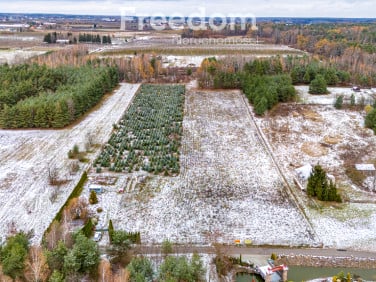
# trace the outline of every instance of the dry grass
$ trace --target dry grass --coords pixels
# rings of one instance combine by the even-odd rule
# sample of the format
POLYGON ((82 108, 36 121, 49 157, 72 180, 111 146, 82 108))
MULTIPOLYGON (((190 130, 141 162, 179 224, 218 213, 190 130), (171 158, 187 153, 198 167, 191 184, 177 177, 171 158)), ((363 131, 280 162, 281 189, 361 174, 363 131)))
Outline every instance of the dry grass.
POLYGON ((328 148, 324 147, 319 143, 310 142, 306 142, 302 145, 301 149, 304 153, 312 157, 319 157, 324 156, 328 154, 328 148))
POLYGON ((340 136, 325 136, 324 138, 324 142, 331 145, 335 145, 341 142, 344 139, 340 136))
POLYGON ((309 109, 303 109, 301 113, 302 113, 303 116, 307 119, 311 120, 315 122, 323 122, 323 119, 321 115, 314 111, 309 109))

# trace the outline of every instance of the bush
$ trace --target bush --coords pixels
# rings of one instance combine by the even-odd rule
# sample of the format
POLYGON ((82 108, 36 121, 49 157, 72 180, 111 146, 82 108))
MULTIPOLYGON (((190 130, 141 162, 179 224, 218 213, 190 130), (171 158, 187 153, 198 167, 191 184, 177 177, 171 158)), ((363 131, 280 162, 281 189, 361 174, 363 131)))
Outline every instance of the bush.
POLYGON ((82 229, 82 233, 88 238, 90 238, 93 234, 95 226, 94 225, 92 220, 90 219, 89 219, 82 229))
POLYGON ((365 122, 366 127, 372 129, 375 133, 376 135, 376 109, 373 109, 368 113, 366 117, 365 122))
POLYGON ((130 281, 132 282, 145 281, 145 282, 152 281, 154 273, 152 265, 149 259, 148 259, 144 257, 137 257, 132 259, 132 260, 127 267, 128 272, 129 270, 130 276, 130 281))
POLYGON ((5 245, 1 248, 0 258, 2 265, 2 272, 10 277, 14 280, 19 277, 22 277, 25 266, 25 262, 29 247, 28 237, 24 233, 20 233, 7 239, 5 245))
POLYGON ((343 96, 341 95, 337 97, 335 102, 334 107, 337 109, 341 109, 343 105, 343 96))
POLYGON ((162 253, 165 255, 167 255, 173 252, 173 247, 172 243, 168 240, 167 239, 162 242, 162 253))
POLYGON ((203 277, 204 271, 203 264, 200 258, 197 254, 194 254, 190 262, 185 256, 180 257, 168 256, 164 261, 160 267, 159 272, 159 277, 158 281, 180 281, 193 282, 204 281, 203 277))
POLYGON ((90 192, 89 203, 93 205, 94 204, 98 203, 98 200, 97 195, 95 191, 92 191, 90 192))
POLYGON ((309 93, 312 94, 327 94, 329 93, 327 89, 327 83, 325 79, 322 75, 317 75, 315 79, 311 81, 309 88, 309 93))

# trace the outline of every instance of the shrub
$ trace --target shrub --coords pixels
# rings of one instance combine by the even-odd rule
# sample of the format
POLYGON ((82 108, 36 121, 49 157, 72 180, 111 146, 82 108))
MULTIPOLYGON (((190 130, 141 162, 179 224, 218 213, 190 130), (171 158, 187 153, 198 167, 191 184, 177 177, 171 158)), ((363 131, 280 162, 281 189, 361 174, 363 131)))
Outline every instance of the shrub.
POLYGON ((172 243, 168 240, 167 239, 162 242, 162 252, 164 255, 168 255, 168 254, 172 253, 173 249, 173 247, 172 243))
POLYGON ((327 89, 327 83, 325 79, 322 75, 317 75, 315 79, 311 81, 309 88, 309 93, 312 94, 327 94, 329 93, 327 89))
POLYGON ((341 95, 337 97, 335 102, 334 107, 337 109, 341 109, 343 105, 343 96, 341 95))
POLYGON ((98 200, 97 195, 95 191, 92 191, 90 192, 89 203, 93 205, 94 204, 98 203, 98 200))

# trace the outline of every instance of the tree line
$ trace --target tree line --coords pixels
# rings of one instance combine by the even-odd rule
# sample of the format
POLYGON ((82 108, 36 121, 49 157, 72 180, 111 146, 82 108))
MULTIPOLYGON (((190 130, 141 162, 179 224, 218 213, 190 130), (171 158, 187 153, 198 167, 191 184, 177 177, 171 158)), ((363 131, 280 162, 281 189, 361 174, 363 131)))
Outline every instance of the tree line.
POLYGON ((227 58, 219 60, 213 57, 205 59, 202 63, 198 71, 198 82, 200 87, 204 88, 227 89, 242 89, 249 100, 254 106, 256 114, 261 115, 279 102, 285 102, 293 100, 296 94, 293 84, 310 84, 310 93, 315 94, 323 94, 327 93, 327 85, 344 85, 350 83, 350 77, 347 72, 339 70, 333 66, 327 67, 318 61, 307 56, 299 57, 288 56, 285 58, 277 56, 271 58, 255 59, 245 62, 244 58, 227 58))
POLYGON ((79 33, 78 38, 71 33, 69 32, 65 34, 61 33, 54 32, 45 34, 43 41, 49 44, 57 43, 57 40, 68 40, 69 44, 86 43, 108 44, 112 44, 111 36, 109 35, 104 35, 87 33, 80 34, 79 33))
POLYGON ((373 24, 346 23, 326 24, 328 23, 307 25, 303 24, 287 24, 261 23, 257 34, 261 40, 271 43, 288 45, 308 52, 332 65, 336 65, 341 70, 349 72, 352 81, 356 84, 363 86, 369 86, 376 85, 376 73, 373 62, 376 56, 376 26, 373 24))
POLYGON ((245 30, 240 30, 239 24, 233 27, 229 25, 219 31, 214 31, 210 29, 203 31, 196 31, 185 29, 182 34, 183 37, 206 38, 212 38, 229 36, 234 35, 241 35, 262 41, 266 43, 287 45, 310 53, 319 60, 323 60, 326 65, 335 65, 338 69, 348 72, 353 83, 360 85, 364 87, 368 87, 376 85, 376 72, 374 68, 374 63, 376 56, 376 25, 367 23, 326 23, 304 24, 293 24, 285 22, 278 23, 270 22, 260 22, 258 25, 258 30, 252 30, 251 25, 247 24, 245 30))
POLYGON ((7 65, 0 67, 1 78, 0 99, 0 127, 5 128, 61 128, 69 124, 80 117, 98 102, 104 94, 112 90, 118 83, 118 70, 114 67, 100 66, 64 67, 62 66, 54 69, 35 65, 22 65, 11 67, 7 65))

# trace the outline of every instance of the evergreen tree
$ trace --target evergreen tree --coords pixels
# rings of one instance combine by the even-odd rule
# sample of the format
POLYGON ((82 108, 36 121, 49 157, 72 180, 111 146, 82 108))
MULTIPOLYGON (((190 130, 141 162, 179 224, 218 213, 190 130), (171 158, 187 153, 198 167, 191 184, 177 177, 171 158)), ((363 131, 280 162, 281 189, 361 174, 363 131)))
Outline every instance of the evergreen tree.
POLYGON ((109 235, 110 242, 111 244, 113 236, 114 232, 114 229, 113 224, 111 218, 109 221, 108 231, 109 235))
POLYGON ((2 265, 2 272, 10 277, 14 280, 19 277, 22 277, 25 266, 25 262, 27 255, 29 247, 29 243, 25 233, 20 233, 7 239, 5 245, 1 248, 0 258, 2 265))
POLYGON ((343 105, 343 96, 341 95, 337 97, 335 102, 334 107, 337 109, 341 109, 343 105))
POLYGON ((352 92, 351 97, 350 104, 352 107, 355 106, 355 102, 356 104, 355 100, 355 96, 352 92))
POLYGON ((268 107, 268 101, 266 97, 262 97, 255 102, 254 110, 257 115, 262 115, 267 111, 268 107))
POLYGON ((130 276, 130 280, 131 282, 142 281, 148 282, 153 280, 154 271, 151 263, 150 260, 144 257, 134 257, 127 267, 128 272, 129 270, 130 276))
POLYGON ((325 78, 321 75, 317 75, 315 79, 311 81, 309 88, 309 93, 312 94, 328 94, 327 85, 325 78))
POLYGON ((91 219, 89 219, 82 229, 82 233, 88 238, 89 238, 93 235, 94 227, 95 227, 91 219))
POLYGON ((372 129, 375 133, 376 135, 376 109, 372 109, 366 117, 365 122, 366 127, 372 129))
POLYGON ((82 232, 79 232, 74 235, 74 243, 73 247, 64 258, 64 270, 67 275, 74 273, 79 273, 88 274, 93 273, 96 269, 99 263, 100 257, 100 253, 97 244, 93 241, 85 236, 82 232))
POLYGON ((48 265, 51 270, 55 270, 62 271, 64 262, 64 258, 67 254, 68 253, 68 249, 64 243, 63 241, 59 241, 57 245, 53 250, 49 251, 46 252, 47 260, 48 265))
POLYGON ((89 203, 93 205, 94 204, 98 203, 97 193, 94 191, 92 191, 90 192, 89 203))
POLYGON ((309 84, 311 81, 310 74, 308 70, 307 70, 304 75, 303 79, 304 83, 309 84))
POLYGON ((326 173, 320 165, 316 165, 313 170, 308 180, 307 189, 307 194, 312 197, 317 197, 318 200, 323 201, 334 201, 341 202, 341 196, 337 193, 337 189, 335 185, 332 181, 328 181, 326 173))
POLYGON ((43 41, 50 44, 51 43, 52 43, 51 33, 49 33, 45 35, 43 41))
POLYGON ((337 85, 339 81, 338 77, 336 73, 336 70, 332 68, 330 68, 325 71, 325 79, 328 85, 337 85))

